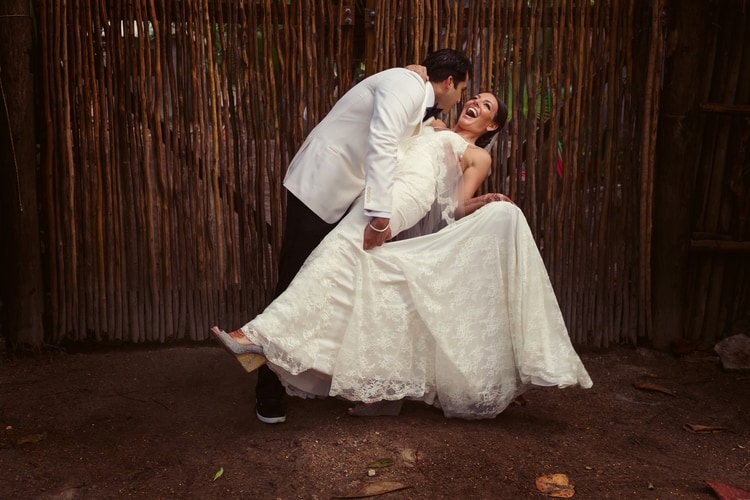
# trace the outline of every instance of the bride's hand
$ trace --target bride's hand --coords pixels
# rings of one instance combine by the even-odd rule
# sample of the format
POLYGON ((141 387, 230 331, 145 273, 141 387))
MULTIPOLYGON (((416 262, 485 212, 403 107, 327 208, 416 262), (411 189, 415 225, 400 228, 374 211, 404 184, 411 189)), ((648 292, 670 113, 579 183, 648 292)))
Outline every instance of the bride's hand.
POLYGON ((513 200, 503 194, 499 193, 489 193, 482 196, 484 204, 500 201, 512 203, 514 204, 513 200))

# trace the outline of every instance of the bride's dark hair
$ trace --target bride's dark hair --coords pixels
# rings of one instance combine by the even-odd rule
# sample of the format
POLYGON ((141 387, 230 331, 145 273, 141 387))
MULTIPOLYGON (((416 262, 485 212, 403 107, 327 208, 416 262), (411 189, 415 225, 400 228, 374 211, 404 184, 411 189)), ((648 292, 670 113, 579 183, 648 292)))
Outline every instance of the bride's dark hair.
POLYGON ((500 132, 507 122, 508 114, 508 110, 506 104, 493 92, 489 92, 494 96, 498 104, 497 112, 493 118, 493 122, 498 125, 497 129, 486 132, 476 139, 475 145, 479 147, 484 148, 491 143, 495 136, 500 132))

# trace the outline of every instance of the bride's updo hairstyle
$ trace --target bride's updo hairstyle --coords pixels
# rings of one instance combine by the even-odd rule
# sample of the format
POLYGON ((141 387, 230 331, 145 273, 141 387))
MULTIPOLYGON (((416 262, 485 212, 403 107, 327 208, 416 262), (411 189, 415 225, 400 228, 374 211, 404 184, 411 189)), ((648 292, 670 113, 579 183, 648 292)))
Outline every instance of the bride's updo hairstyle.
POLYGON ((494 97, 498 104, 497 112, 493 118, 493 122, 498 125, 497 129, 489 131, 477 138, 475 145, 481 148, 489 149, 486 147, 490 145, 497 135, 500 132, 507 122, 508 114, 508 110, 506 105, 494 92, 490 92, 494 97))

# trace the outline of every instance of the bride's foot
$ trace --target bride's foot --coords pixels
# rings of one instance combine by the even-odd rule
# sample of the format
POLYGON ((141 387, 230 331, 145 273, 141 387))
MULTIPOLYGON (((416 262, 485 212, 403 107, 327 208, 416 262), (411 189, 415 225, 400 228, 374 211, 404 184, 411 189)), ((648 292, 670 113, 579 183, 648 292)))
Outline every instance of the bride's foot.
POLYGON ((516 398, 511 404, 511 406, 526 406, 527 402, 524 397, 525 396, 521 395, 516 398))
MULTIPOLYGON (((241 330, 235 330, 227 334, 236 342, 245 345, 253 345, 251 341, 243 334, 241 330)), ((218 331, 218 327, 213 327, 216 328, 218 331)))
POLYGON ((216 339, 231 353, 237 356, 247 354, 263 354, 263 350, 262 347, 251 343, 238 329, 229 334, 215 326, 210 329, 214 334, 216 339))
POLYGON ((399 416, 403 404, 403 400, 389 401, 385 400, 373 403, 356 403, 355 406, 348 408, 347 413, 352 416, 368 417, 377 416, 399 416))

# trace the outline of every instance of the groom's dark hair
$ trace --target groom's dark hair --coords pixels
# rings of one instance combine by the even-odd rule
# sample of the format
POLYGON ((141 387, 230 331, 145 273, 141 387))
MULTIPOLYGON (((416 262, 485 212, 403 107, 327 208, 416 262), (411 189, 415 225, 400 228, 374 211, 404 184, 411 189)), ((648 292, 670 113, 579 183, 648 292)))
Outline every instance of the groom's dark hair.
POLYGON ((421 64, 426 67, 430 81, 438 83, 446 80, 449 76, 453 76, 454 86, 463 81, 472 73, 472 62, 462 53, 452 49, 441 49, 427 55, 421 64))

